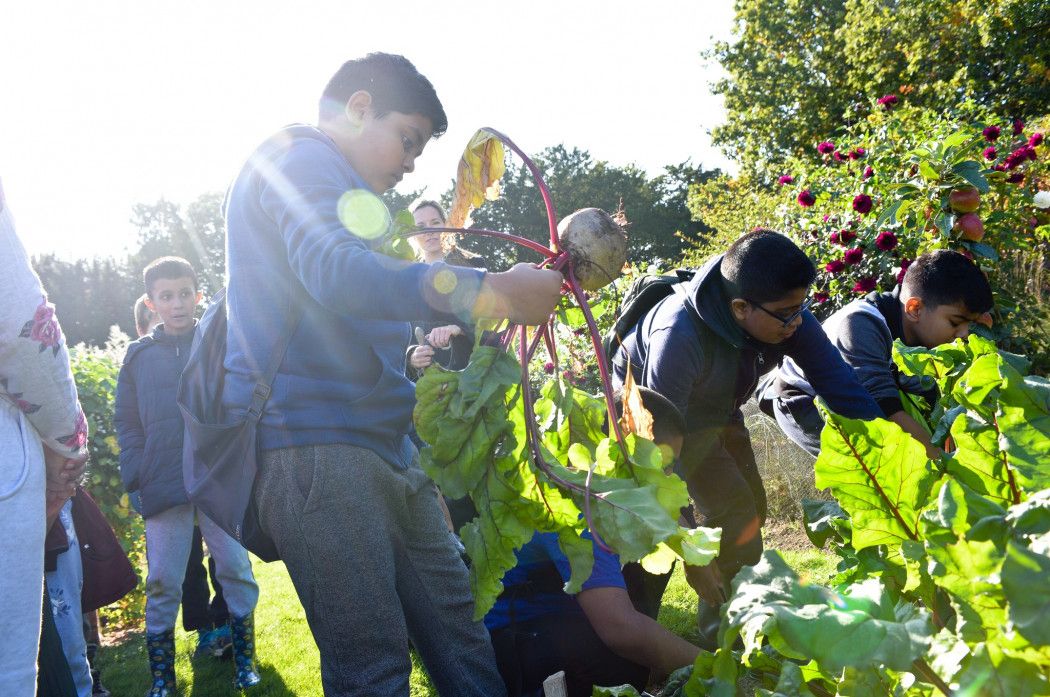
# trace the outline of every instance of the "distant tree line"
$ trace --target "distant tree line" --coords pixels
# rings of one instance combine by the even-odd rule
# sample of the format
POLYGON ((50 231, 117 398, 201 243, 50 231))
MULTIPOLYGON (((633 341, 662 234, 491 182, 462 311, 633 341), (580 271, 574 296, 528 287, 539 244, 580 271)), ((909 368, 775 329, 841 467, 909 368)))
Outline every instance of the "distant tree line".
MULTIPOLYGON (((70 261, 46 253, 32 260, 53 303, 70 344, 104 345, 114 325, 130 336, 136 336, 131 307, 143 292, 142 269, 157 256, 176 255, 188 259, 198 271, 201 289, 207 296, 223 286, 225 273, 224 230, 221 193, 206 193, 184 207, 167 200, 134 205, 131 220, 138 229, 137 247, 122 258, 86 258, 70 261)), ((707 181, 720 173, 687 162, 667 166, 661 174, 651 178, 633 165, 619 167, 593 158, 587 151, 558 145, 543 150, 535 159, 550 187, 561 217, 582 207, 596 206, 613 212, 622 204, 630 223, 631 262, 674 262, 680 258, 688 240, 705 234, 709 229, 701 222, 692 220, 686 202, 689 186, 707 181)), ((474 223, 476 227, 511 231, 547 243, 548 233, 542 200, 525 168, 509 157, 502 197, 475 212, 474 223)), ((460 244, 486 256, 492 269, 502 269, 519 260, 533 260, 532 255, 489 240, 470 239, 460 244)), ((421 192, 389 192, 383 196, 392 212, 408 207, 421 192)), ((446 203, 451 200, 452 182, 442 199, 446 203)))

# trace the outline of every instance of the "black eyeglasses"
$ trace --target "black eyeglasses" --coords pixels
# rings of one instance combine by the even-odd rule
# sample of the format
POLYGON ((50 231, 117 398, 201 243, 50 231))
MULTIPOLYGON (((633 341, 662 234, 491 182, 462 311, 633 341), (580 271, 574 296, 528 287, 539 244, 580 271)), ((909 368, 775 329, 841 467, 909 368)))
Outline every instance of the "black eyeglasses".
POLYGON ((788 327, 791 323, 805 312, 813 303, 813 297, 808 297, 803 302, 798 310, 786 318, 765 308, 761 304, 746 298, 744 299, 753 306, 761 310, 772 317, 781 322, 784 328, 788 327))

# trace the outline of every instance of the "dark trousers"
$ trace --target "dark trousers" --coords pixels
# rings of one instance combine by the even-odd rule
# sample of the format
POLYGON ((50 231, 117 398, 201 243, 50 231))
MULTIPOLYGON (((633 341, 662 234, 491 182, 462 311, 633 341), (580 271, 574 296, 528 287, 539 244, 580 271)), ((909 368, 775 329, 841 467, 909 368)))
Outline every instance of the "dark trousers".
POLYGON ((326 697, 376 697, 408 695, 411 666, 408 648, 411 639, 440 695, 451 697, 501 697, 504 692, 485 625, 472 620, 474 605, 466 569, 443 520, 434 485, 417 466, 398 471, 371 451, 346 444, 299 447, 262 452, 254 494, 263 530, 272 537, 293 582, 320 653, 322 682, 326 697))
POLYGON ((183 626, 186 631, 208 630, 226 623, 230 617, 220 582, 216 576, 215 561, 210 556, 205 566, 203 554, 203 538, 199 527, 194 525, 191 549, 182 588, 182 618, 183 626), (213 598, 208 586, 209 574, 214 592, 213 598))
POLYGON ((722 528, 720 551, 716 561, 726 583, 730 582, 740 568, 757 563, 763 550, 761 528, 766 516, 766 494, 757 466, 749 435, 743 420, 741 416, 733 419, 720 433, 716 443, 699 456, 686 450, 691 446, 688 435, 683 448, 683 463, 678 472, 685 480, 694 505, 697 521, 700 525, 722 528))
POLYGON ((558 613, 544 616, 492 631, 492 639, 500 672, 507 687, 509 697, 527 697, 542 696, 542 682, 557 671, 565 671, 569 697, 587 697, 592 694, 593 686, 617 686, 630 683, 640 691, 646 686, 649 672, 647 668, 638 665, 612 652, 601 640, 583 613, 558 613))

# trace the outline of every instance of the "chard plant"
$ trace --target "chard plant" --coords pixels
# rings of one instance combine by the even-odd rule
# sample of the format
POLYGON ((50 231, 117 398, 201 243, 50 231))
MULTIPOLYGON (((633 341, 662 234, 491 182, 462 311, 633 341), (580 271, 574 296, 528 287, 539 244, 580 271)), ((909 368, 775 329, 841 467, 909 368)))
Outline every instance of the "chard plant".
POLYGON ((493 237, 529 248, 541 257, 540 265, 563 271, 566 300, 545 324, 535 327, 504 325, 490 328, 495 345, 477 345, 464 371, 450 371, 433 364, 418 381, 414 419, 419 436, 428 444, 420 453, 422 467, 448 497, 471 496, 479 515, 459 531, 471 560, 471 581, 477 618, 484 617, 502 590, 502 576, 516 564, 515 552, 538 531, 555 533, 572 569, 566 592, 578 592, 593 568, 593 543, 580 535, 589 529, 596 544, 618 553, 622 561, 639 561, 653 573, 666 572, 677 559, 698 567, 711 563, 718 550, 720 531, 706 528, 687 529, 679 525, 679 511, 689 503, 685 483, 669 471, 671 453, 652 442, 652 422, 633 383, 627 382, 621 418, 617 417, 607 363, 587 291, 596 291, 617 278, 626 259, 625 219, 594 209, 582 209, 558 222, 554 202, 535 165, 513 142, 493 129, 482 129, 470 140, 459 165, 449 227, 398 231, 396 238, 436 231, 493 237), (545 205, 550 233, 549 248, 507 232, 470 229, 470 211, 499 195, 498 184, 504 168, 504 146, 521 157, 532 174, 545 205), (601 389, 596 396, 572 385, 557 368, 557 341, 565 329, 588 338, 601 389), (549 354, 546 365, 536 358, 542 350, 549 354), (558 327, 570 317, 576 326, 558 327))
POLYGON ((1050 382, 1027 374, 1026 359, 997 350, 991 341, 972 334, 968 340, 930 350, 897 345, 894 356, 901 372, 935 380, 941 393, 936 404, 914 404, 914 409, 949 452, 938 461, 927 460, 924 448, 889 420, 851 420, 827 411, 820 455, 815 464, 817 487, 827 487, 836 500, 805 502, 807 532, 816 546, 828 545, 841 558, 837 575, 824 586, 805 584, 776 552, 767 551, 757 565, 743 569, 733 581, 733 596, 724 608, 718 652, 701 654, 688 681, 674 694, 733 696, 745 672, 758 683, 755 695, 1046 695, 1050 688, 1050 382))

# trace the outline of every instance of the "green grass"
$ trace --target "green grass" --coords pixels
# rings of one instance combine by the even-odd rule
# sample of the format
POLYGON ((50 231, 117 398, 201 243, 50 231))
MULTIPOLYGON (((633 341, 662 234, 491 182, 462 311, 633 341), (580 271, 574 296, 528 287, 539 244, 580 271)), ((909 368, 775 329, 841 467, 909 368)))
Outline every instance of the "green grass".
MULTIPOLYGON (((320 697, 319 656, 300 604, 283 563, 264 564, 256 560, 254 569, 261 591, 256 615, 259 670, 263 680, 262 684, 247 693, 255 697, 320 697)), ((242 694, 232 688, 233 662, 206 658, 191 660, 196 638, 195 634, 182 631, 180 619, 176 636, 176 668, 179 694, 185 697, 219 697, 242 694)), ((149 689, 150 679, 142 632, 133 632, 117 645, 102 647, 98 656, 103 681, 114 697, 140 697, 149 689)), ((659 620, 672 631, 688 640, 696 641, 696 595, 686 583, 679 566, 665 592, 659 620)), ((814 549, 798 552, 783 552, 785 560, 802 575, 815 583, 821 583, 834 573, 835 560, 824 552, 814 549)), ((425 697, 436 694, 414 654, 410 688, 411 697, 425 697)))
MULTIPOLYGON (((320 682, 319 655, 294 588, 283 563, 265 564, 253 558, 255 575, 261 590, 256 616, 257 661, 263 684, 245 693, 257 697, 321 697, 323 693, 320 682)), ((234 671, 233 662, 210 658, 190 659, 196 644, 196 633, 182 631, 180 618, 176 635, 176 670, 179 695, 183 697, 220 697, 243 694, 232 686, 234 671)), ((140 697, 146 693, 151 683, 142 631, 131 633, 119 645, 102 647, 98 655, 103 683, 114 697, 140 697)), ((411 680, 411 697, 425 697, 435 693, 414 654, 411 680)))

